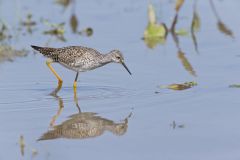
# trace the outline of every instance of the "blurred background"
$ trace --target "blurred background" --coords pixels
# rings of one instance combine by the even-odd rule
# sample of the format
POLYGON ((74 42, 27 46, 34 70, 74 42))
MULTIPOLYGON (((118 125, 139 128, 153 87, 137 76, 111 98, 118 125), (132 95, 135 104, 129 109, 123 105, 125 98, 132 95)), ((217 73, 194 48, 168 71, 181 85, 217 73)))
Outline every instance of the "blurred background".
POLYGON ((94 0, 85 1, 77 0, 44 0, 40 1, 32 0, 0 0, 0 144, 0 160, 11 159, 123 159, 154 159, 183 160, 192 159, 219 160, 240 159, 240 130, 239 123, 240 101, 239 97, 240 77, 240 48, 239 44, 240 30, 239 11, 240 1, 234 0, 208 0, 204 1, 196 0, 189 1, 179 0, 125 0, 121 1, 105 0, 98 1, 94 0), (72 85, 75 77, 75 73, 57 64, 52 64, 63 80, 63 87, 57 87, 57 81, 45 64, 46 58, 31 49, 31 45, 54 47, 75 46, 84 46, 94 48, 102 53, 107 53, 111 50, 118 49, 123 52, 126 63, 133 75, 129 75, 123 67, 117 64, 110 64, 92 71, 79 74, 77 96, 73 92, 72 85))

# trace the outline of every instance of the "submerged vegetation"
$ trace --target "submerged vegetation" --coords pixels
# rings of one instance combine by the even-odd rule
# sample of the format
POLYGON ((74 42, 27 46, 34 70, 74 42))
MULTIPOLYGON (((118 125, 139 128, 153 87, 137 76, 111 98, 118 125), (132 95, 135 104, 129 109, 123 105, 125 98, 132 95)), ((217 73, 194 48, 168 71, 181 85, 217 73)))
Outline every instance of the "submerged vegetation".
MULTIPOLYGON (((40 17, 39 21, 35 17, 36 12, 28 12, 25 17, 18 17, 17 27, 9 25, 7 20, 0 17, 0 62, 6 61, 13 61, 15 57, 19 57, 26 56, 28 52, 27 51, 26 46, 19 49, 19 50, 15 49, 15 44, 23 38, 23 36, 31 36, 33 39, 35 35, 37 38, 40 30, 42 36, 47 36, 49 37, 46 43, 47 46, 52 41, 52 37, 54 37, 58 40, 62 42, 66 42, 65 34, 69 32, 65 22, 56 23, 52 20, 46 19, 49 17, 40 17), (45 27, 46 29, 41 30, 45 27)), ((89 37, 93 35, 93 29, 90 27, 80 29, 77 15, 75 12, 75 6, 77 1, 71 0, 56 0, 54 4, 59 4, 65 8, 71 7, 71 14, 69 17, 69 24, 73 34, 89 37)))
MULTIPOLYGON (((194 0, 193 3, 193 9, 191 23, 190 27, 184 28, 176 29, 179 19, 179 15, 181 11, 181 9, 185 2, 184 0, 176 0, 175 3, 175 15, 169 28, 166 24, 165 22, 158 22, 156 14, 156 10, 153 4, 151 3, 148 4, 148 24, 144 31, 144 35, 143 39, 145 43, 149 48, 154 49, 158 44, 165 45, 166 45, 166 41, 168 37, 168 35, 172 35, 172 38, 176 46, 177 50, 177 56, 185 70, 191 75, 195 77, 197 76, 197 74, 193 66, 186 56, 185 51, 182 50, 179 37, 182 36, 189 37, 189 33, 190 33, 194 48, 197 54, 198 53, 199 53, 197 37, 197 32, 199 32, 201 28, 201 19, 199 13, 197 9, 198 4, 198 0, 194 0)), ((233 33, 225 24, 221 19, 217 11, 214 3, 213 0, 209 0, 209 4, 215 17, 217 20, 217 29, 221 32, 230 37, 234 38, 234 34, 233 33)), ((189 88, 193 87, 185 84, 173 84, 175 85, 170 85, 169 89, 180 90, 189 88)))
MULTIPOLYGON (((187 28, 176 29, 176 25, 179 18, 178 18, 181 8, 184 4, 185 0, 176 0, 175 3, 175 11, 176 13, 171 26, 169 29, 164 22, 159 23, 157 22, 157 18, 155 8, 152 3, 149 3, 148 8, 148 24, 144 32, 144 38, 143 38, 146 44, 149 48, 155 48, 157 44, 163 44, 166 40, 168 33, 169 32, 173 34, 181 36, 188 36, 189 32, 188 30, 190 30, 191 36, 195 49, 196 52, 198 52, 198 47, 196 35, 196 32, 200 32, 199 31, 201 27, 201 21, 198 10, 197 9, 198 0, 194 0, 193 3, 193 9, 191 26, 187 28)), ((213 0, 209 0, 209 3, 216 19, 217 19, 217 29, 221 32, 230 37, 234 38, 234 35, 232 31, 226 25, 221 19, 218 13, 214 4, 213 0)))
POLYGON ((164 43, 168 32, 167 29, 166 25, 163 23, 157 23, 156 16, 154 8, 152 4, 149 4, 148 9, 148 18, 149 20, 148 25, 144 32, 144 36, 143 38, 146 44, 149 48, 153 48, 159 43, 164 43))
POLYGON ((10 62, 15 61, 13 60, 17 57, 23 57, 27 56, 28 53, 29 52, 23 49, 24 50, 16 50, 10 46, 6 45, 0 45, 0 63, 6 61, 12 61, 10 62))
MULTIPOLYGON (((116 2, 108 1, 104 13, 98 14, 99 10, 93 10, 102 5, 102 1, 90 2, 99 4, 88 10, 93 22, 86 24, 86 16, 81 15, 76 5, 81 2, 75 0, 53 0, 46 3, 59 10, 52 15, 42 14, 23 5, 24 1, 19 1, 16 17, 9 19, 0 16, 0 67, 8 63, 10 67, 5 70, 3 75, 11 75, 9 83, 2 82, 2 95, 10 99, 9 102, 1 102, 3 110, 9 106, 9 113, 12 113, 12 106, 17 106, 16 110, 24 113, 18 117, 25 116, 25 111, 32 115, 23 120, 24 122, 31 118, 44 119, 43 126, 29 126, 34 124, 30 122, 26 132, 13 138, 18 152, 22 159, 33 158, 43 153, 45 148, 50 142, 44 140, 65 139, 60 143, 72 143, 66 139, 78 139, 80 142, 75 143, 72 148, 81 144, 85 144, 80 141, 89 138, 88 145, 93 143, 102 145, 105 138, 121 136, 122 140, 126 141, 121 151, 129 152, 128 147, 130 140, 124 136, 133 136, 136 140, 143 139, 142 135, 148 134, 153 137, 145 140, 144 144, 158 142, 154 145, 160 144, 159 135, 159 126, 163 126, 172 132, 183 131, 180 136, 190 131, 194 133, 200 131, 192 128, 196 124, 204 129, 208 129, 214 125, 219 133, 219 125, 215 122, 206 127, 201 122, 202 115, 215 118, 216 108, 206 107, 205 103, 197 104, 203 100, 207 101, 210 99, 208 94, 201 96, 207 90, 199 90, 199 84, 209 83, 215 87, 216 82, 225 74, 220 73, 214 74, 217 69, 221 70, 224 66, 225 72, 237 66, 237 61, 233 64, 222 65, 226 57, 221 57, 230 47, 223 51, 215 46, 218 40, 209 36, 215 35, 225 38, 221 45, 232 42, 234 38, 238 35, 220 15, 225 13, 217 5, 220 1, 209 0, 205 2, 212 15, 210 33, 214 30, 214 34, 206 33, 205 13, 198 0, 189 1, 179 0, 165 1, 170 6, 167 13, 163 12, 165 8, 160 7, 151 1, 147 4, 133 6, 133 11, 129 11, 125 6, 117 5, 116 10, 111 8, 116 2), (122 81, 121 77, 111 77, 107 73, 99 72, 102 78, 88 77, 79 90, 84 96, 80 96, 83 100, 83 107, 79 107, 77 94, 70 91, 69 83, 64 83, 63 97, 56 95, 61 90, 62 84, 49 94, 49 88, 42 87, 43 83, 53 83, 49 79, 40 83, 35 79, 39 78, 46 79, 45 75, 34 76, 38 69, 29 75, 16 76, 7 69, 11 69, 19 75, 27 72, 20 73, 22 70, 30 68, 35 61, 20 63, 14 63, 26 66, 26 68, 11 67, 17 57, 26 57, 34 52, 28 49, 31 44, 40 46, 53 47, 72 45, 96 45, 101 50, 114 47, 123 51, 136 73, 128 82, 122 81), (132 21, 136 19, 127 19, 128 13, 133 13, 128 17, 140 15, 136 21, 141 21, 140 25, 132 26, 120 22, 132 21), (195 122, 189 123, 193 119, 192 112, 197 112, 204 107, 208 111, 213 108, 208 114, 198 115, 195 122), (97 88, 93 85, 106 85, 113 79, 117 81, 115 85, 110 84, 105 88, 101 86, 100 93, 102 97, 98 100, 96 94, 97 88), (122 110, 126 111, 130 107, 140 107, 132 123, 131 113, 122 113, 122 110), (33 145, 39 145, 40 150, 30 146, 28 137, 31 133, 33 145), (178 119, 186 116, 187 126, 178 119), (3 86, 12 83, 15 77, 17 85, 9 86, 3 86), (152 87, 157 88, 155 93, 165 93, 154 96, 152 87), (219 61, 213 61, 217 57, 224 58, 219 61), (147 17, 143 20, 142 15, 146 12, 147 17), (208 52, 214 52, 214 56, 207 55, 208 52), (119 89, 111 90, 111 85, 119 89), (118 113, 120 118, 112 117, 118 113), (115 24, 108 23, 110 18, 115 24), (32 116, 39 110, 37 117, 32 116), (20 108, 26 103, 27 108, 20 108), (123 101, 124 107, 118 105, 123 101), (106 117, 105 113, 109 113, 110 117, 106 117), (186 3, 191 4, 186 9, 186 3), (16 95, 9 97, 8 93, 16 95), (138 14, 140 8, 143 12, 138 14), (133 32, 136 27, 138 32, 133 32), (138 54, 138 49, 143 51, 138 54), (146 53, 158 53, 156 55, 146 53), (33 76, 34 79, 26 79, 33 76), (64 101, 68 106, 64 107, 64 101), (19 99, 24 95, 23 100, 19 99), (23 78, 18 81, 18 77, 23 78), (137 131, 131 130, 133 127, 137 131), (110 8, 112 12, 109 14, 110 8), (220 50, 220 54, 216 53, 220 50)), ((207 105, 216 105, 226 93, 216 94, 216 101, 207 105)), ((14 131, 14 125, 19 123, 15 118, 9 128, 14 131)), ((228 88, 240 88, 240 84, 231 84, 228 88)), ((25 129, 18 127, 14 132, 20 132, 25 129)), ((112 69, 113 75, 122 75, 112 69)), ((129 1, 129 3, 140 3, 140 1, 129 1)), ((57 146, 56 153, 62 152, 57 146)), ((220 90, 214 88, 213 94, 220 90)), ((221 118, 221 123, 228 118, 221 118)), ((239 91, 233 89, 229 91, 239 91)), ((7 81, 10 78, 6 76, 7 81)))
POLYGON ((185 82, 181 84, 172 84, 165 86, 160 86, 160 88, 165 88, 175 90, 185 90, 193 87, 197 85, 197 83, 195 82, 185 82))
POLYGON ((31 159, 33 159, 36 155, 37 157, 38 153, 37 149, 30 147, 27 143, 26 145, 25 139, 23 135, 20 135, 19 142, 18 142, 20 150, 21 156, 24 157, 27 155, 25 154, 31 154, 31 159))

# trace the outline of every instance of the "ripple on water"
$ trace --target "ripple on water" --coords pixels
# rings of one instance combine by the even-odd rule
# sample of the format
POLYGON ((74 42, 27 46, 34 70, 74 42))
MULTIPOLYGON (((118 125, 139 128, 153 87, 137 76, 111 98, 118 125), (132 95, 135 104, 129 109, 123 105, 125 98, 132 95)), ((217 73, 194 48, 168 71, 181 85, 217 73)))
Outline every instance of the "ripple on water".
MULTIPOLYGON (((5 85, 0 86, 0 95, 1 93, 0 102, 0 108, 1 108, 0 112, 22 111, 33 110, 48 109, 52 109, 51 103, 56 101, 56 97, 49 95, 55 88, 51 88, 52 84, 26 84, 19 85, 8 85, 11 87, 3 86, 5 85)), ((144 93, 137 90, 114 86, 95 85, 87 84, 81 84, 78 88, 77 94, 82 103, 82 101, 94 100, 95 101, 99 100, 112 99, 116 99, 130 97, 135 97, 144 93)), ((64 87, 60 90, 58 94, 64 101, 64 102, 68 102, 73 101, 73 87, 64 87)), ((143 92, 146 94, 148 92, 143 92)))

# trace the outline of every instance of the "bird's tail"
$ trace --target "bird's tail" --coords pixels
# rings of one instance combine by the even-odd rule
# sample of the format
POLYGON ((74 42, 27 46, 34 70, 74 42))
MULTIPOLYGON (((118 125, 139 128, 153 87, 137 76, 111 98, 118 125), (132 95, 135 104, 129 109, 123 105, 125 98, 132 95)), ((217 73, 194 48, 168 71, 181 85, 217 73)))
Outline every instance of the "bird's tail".
POLYGON ((61 133, 58 133, 58 132, 54 130, 52 130, 48 131, 48 132, 43 134, 38 140, 37 138, 37 141, 48 140, 59 138, 61 137, 61 133))
POLYGON ((43 47, 35 46, 36 45, 31 45, 31 46, 34 50, 38 51, 44 55, 45 56, 51 58, 55 58, 56 56, 54 52, 56 51, 56 48, 43 47))
POLYGON ((44 47, 34 46, 36 45, 31 45, 31 47, 37 51, 39 51, 44 47))

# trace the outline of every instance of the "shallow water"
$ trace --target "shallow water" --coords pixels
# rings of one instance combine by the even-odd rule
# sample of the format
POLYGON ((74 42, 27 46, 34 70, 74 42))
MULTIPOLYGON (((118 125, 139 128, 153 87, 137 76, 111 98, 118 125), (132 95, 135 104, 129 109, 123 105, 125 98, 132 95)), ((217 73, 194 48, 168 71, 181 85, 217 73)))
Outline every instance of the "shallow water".
MULTIPOLYGON (((237 18, 240 4, 237 0, 213 1, 221 21, 233 32, 234 38, 226 35, 217 29, 217 20, 208 1, 198 1, 197 10, 201 20, 200 31, 196 33, 199 53, 195 51, 191 35, 179 36, 179 45, 185 57, 195 71, 197 76, 193 76, 185 69, 172 36, 169 34, 164 45, 159 44, 153 49, 148 48, 142 39, 144 30, 148 22, 147 12, 148 2, 135 0, 123 1, 76 1, 74 13, 78 16, 80 30, 90 26, 95 31, 91 37, 77 35, 72 33, 68 23, 73 10, 71 4, 65 9, 52 1, 8 1, 0 0, 0 11, 1 19, 7 22, 11 30, 16 30, 20 19, 24 19, 28 13, 32 13, 32 18, 37 24, 33 29, 33 34, 27 33, 25 27, 14 37, 6 43, 18 49, 25 49, 29 50, 28 56, 16 58, 13 62, 3 61, 0 65, 0 120, 1 124, 0 135, 0 159, 92 159, 179 159, 203 159, 207 160, 232 159, 239 159, 240 155, 239 98, 240 89, 228 87, 239 82, 239 52, 240 22, 237 18), (31 44, 43 46, 61 47, 71 45, 82 45, 92 47, 104 53, 116 48, 120 49, 124 54, 126 63, 133 75, 129 75, 121 65, 115 64, 110 64, 90 72, 80 74, 77 93, 77 102, 73 92, 72 84, 75 77, 74 73, 57 64, 52 65, 64 80, 62 88, 55 96, 49 94, 57 87, 57 81, 45 64, 45 58, 39 54, 35 54, 30 47, 31 44), (50 140, 36 141, 46 132, 53 130, 52 126, 63 124, 71 119, 71 115, 79 113, 76 103, 80 106, 82 114, 97 113, 97 117, 92 117, 82 120, 85 125, 99 127, 103 132, 90 137, 67 138, 60 134, 60 138, 50 140), (41 18, 47 19, 53 23, 66 22, 66 43, 48 35, 43 35, 42 32, 50 28, 41 22, 41 18), (175 91, 160 88, 161 85, 186 82, 187 81, 194 81, 199 84, 187 90, 175 91), (125 123, 126 130, 120 135, 112 131, 114 124, 125 123), (24 155, 20 154, 19 139, 22 134, 25 142, 24 155), (37 150, 37 155, 32 157, 33 150, 37 150), (26 32, 23 36, 22 32, 26 32)), ((174 1, 153 1, 157 14, 158 20, 165 23, 169 28, 174 16, 174 1)), ((190 30, 193 8, 193 2, 186 1, 179 13, 179 18, 176 28, 190 30)), ((78 121, 71 126, 79 126, 78 121)))

